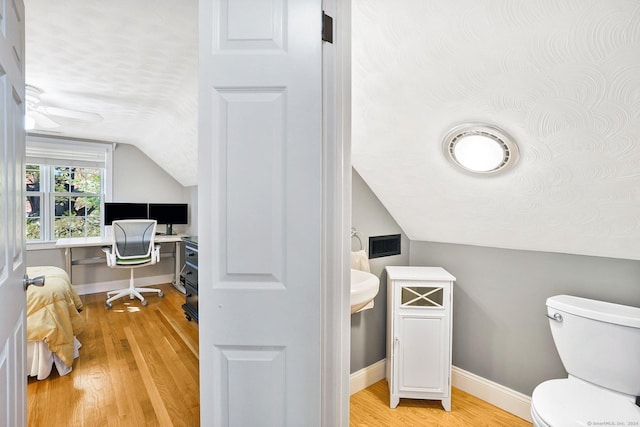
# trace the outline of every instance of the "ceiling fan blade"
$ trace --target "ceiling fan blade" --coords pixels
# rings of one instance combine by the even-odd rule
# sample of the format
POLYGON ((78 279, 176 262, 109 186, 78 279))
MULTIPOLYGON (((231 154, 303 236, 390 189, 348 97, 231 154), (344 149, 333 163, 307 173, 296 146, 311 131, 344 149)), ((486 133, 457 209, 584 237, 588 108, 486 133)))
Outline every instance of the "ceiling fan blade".
POLYGON ((95 122, 102 121, 103 117, 99 114, 95 113, 79 111, 61 108, 55 107, 42 107, 43 112, 51 115, 79 120, 95 122))
POLYGON ((27 111, 27 115, 32 117, 35 121, 35 128, 50 129, 60 127, 60 124, 41 113, 35 110, 27 111))
POLYGON ((40 98, 41 90, 34 86, 27 84, 25 86, 25 95, 26 103, 29 108, 35 108, 40 102, 40 98))

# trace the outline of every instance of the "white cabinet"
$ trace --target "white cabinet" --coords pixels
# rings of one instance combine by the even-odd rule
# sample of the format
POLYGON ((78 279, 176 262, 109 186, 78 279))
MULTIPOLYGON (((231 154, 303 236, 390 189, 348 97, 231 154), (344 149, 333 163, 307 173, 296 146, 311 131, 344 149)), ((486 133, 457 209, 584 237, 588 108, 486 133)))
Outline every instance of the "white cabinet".
POLYGON ((408 267, 386 266, 388 278, 387 285, 387 359, 386 376, 390 391, 390 407, 394 409, 402 398, 441 400, 445 411, 451 411, 451 359, 452 337, 452 289, 455 278, 441 267, 408 267))

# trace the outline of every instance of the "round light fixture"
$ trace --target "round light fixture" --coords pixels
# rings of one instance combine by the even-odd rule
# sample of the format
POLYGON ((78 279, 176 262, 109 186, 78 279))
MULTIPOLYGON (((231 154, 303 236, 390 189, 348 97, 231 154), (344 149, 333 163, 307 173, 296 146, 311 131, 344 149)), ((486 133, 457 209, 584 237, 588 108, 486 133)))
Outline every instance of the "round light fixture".
POLYGON ((514 165, 518 158, 518 149, 516 143, 510 135, 496 126, 478 123, 468 123, 456 126, 447 133, 443 142, 443 149, 445 154, 453 163, 467 172, 478 174, 493 174, 504 171, 514 165))

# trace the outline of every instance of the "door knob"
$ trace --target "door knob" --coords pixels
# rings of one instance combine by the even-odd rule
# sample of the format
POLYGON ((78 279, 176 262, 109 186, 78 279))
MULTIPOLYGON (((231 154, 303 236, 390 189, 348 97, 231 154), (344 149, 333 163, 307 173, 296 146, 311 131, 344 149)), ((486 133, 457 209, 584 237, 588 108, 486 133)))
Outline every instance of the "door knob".
POLYGON ((45 285, 45 276, 38 276, 32 279, 29 278, 27 274, 25 274, 23 278, 23 282, 24 290, 26 291, 29 286, 32 285, 41 287, 45 285))

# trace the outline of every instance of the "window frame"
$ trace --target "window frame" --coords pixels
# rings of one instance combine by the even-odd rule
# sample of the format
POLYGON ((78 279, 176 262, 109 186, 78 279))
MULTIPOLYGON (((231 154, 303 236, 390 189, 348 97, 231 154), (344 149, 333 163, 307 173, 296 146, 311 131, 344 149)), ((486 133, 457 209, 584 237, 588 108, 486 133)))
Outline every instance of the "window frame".
MULTIPOLYGON (((100 237, 105 236, 104 215, 104 203, 111 200, 112 196, 113 147, 113 143, 66 139, 27 135, 25 167, 23 173, 27 173, 26 165, 40 165, 40 187, 38 192, 25 191, 25 200, 31 194, 40 196, 40 226, 41 238, 37 240, 27 240, 27 245, 32 247, 54 245, 58 238, 53 237, 55 220, 55 203, 56 197, 100 197, 100 237), (91 193, 55 192, 55 170, 57 168, 91 168, 102 169, 100 194, 91 193)), ((25 234, 27 216, 25 211, 25 234)))
MULTIPOLYGON (((38 175, 38 190, 30 191, 26 188, 24 200, 25 206, 25 225, 24 223, 25 234, 27 237, 29 229, 28 224, 30 219, 37 218, 40 224, 39 226, 40 230, 40 236, 43 236, 43 230, 42 209, 44 209, 45 203, 44 201, 45 197, 45 193, 43 190, 41 182, 42 178, 42 166, 37 164, 37 171, 26 166, 32 165, 25 162, 23 174, 25 177, 25 186, 27 188, 29 184, 26 178, 29 174, 38 175), (26 213, 26 202, 30 203, 32 210, 33 206, 30 199, 37 196, 38 200, 38 216, 36 217, 26 213)), ((36 240, 25 240, 28 242, 40 242, 42 239, 36 240)))

